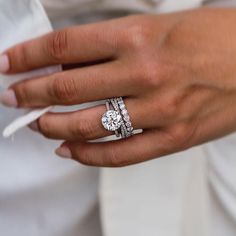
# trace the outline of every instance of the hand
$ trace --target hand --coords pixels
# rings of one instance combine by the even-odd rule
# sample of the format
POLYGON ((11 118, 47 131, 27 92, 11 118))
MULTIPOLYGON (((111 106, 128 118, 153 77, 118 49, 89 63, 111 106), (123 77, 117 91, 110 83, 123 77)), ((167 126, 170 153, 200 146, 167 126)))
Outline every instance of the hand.
POLYGON ((223 136, 236 130, 236 10, 222 9, 202 9, 194 11, 162 15, 140 15, 99 23, 64 29, 16 46, 5 52, 4 57, 5 64, 1 66, 8 73, 17 73, 56 64, 80 64, 78 68, 23 82, 14 85, 0 97, 4 105, 19 107, 42 107, 50 105, 71 105, 120 96, 124 97, 133 125, 135 129, 143 129, 143 133, 135 135, 129 139, 99 143, 91 143, 87 141, 113 134, 104 129, 101 123, 101 117, 105 110, 105 104, 79 111, 62 114, 49 113, 40 118, 37 123, 37 129, 48 138, 66 140, 57 151, 58 155, 74 159, 88 165, 116 167, 130 165, 184 150, 191 147, 223 136))

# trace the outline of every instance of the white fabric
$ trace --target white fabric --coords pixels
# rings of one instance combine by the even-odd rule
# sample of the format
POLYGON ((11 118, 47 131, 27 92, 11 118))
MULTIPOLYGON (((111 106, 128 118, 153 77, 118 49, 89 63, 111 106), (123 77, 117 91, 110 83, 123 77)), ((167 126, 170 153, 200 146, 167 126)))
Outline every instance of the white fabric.
MULTIPOLYGON (((210 210, 210 221, 208 227, 208 235, 220 236, 224 235, 231 236, 236 236, 236 134, 233 134, 214 142, 212 142, 207 145, 205 145, 204 150, 207 162, 206 161, 205 169, 207 170, 206 177, 207 189, 208 197, 206 202, 210 207, 209 212, 210 210)), ((236 7, 236 0, 205 0, 204 3, 205 6, 214 7, 236 7)))
MULTIPOLYGON (((52 30, 50 23, 42 10, 41 6, 39 6, 42 11, 36 10, 35 14, 29 15, 31 20, 25 20, 23 25, 21 19, 19 22, 15 14, 15 10, 22 9, 27 9, 27 5, 24 6, 24 4, 30 4, 34 6, 31 2, 28 1, 16 2, 16 8, 11 7, 11 2, 6 3, 0 2, 3 13, 0 17, 0 21, 1 25, 0 32, 1 37, 0 52, 2 52, 11 46, 15 44, 26 40, 30 38, 36 37, 46 33, 52 30), (17 37, 12 37, 17 35, 12 33, 15 32, 17 28, 18 32, 17 37)), ((22 79, 29 78, 36 75, 52 73, 61 70, 60 66, 56 66, 40 70, 34 72, 10 77, 1 75, 0 80, 0 89, 3 90, 8 88, 10 84, 14 83, 22 79)), ((20 128, 25 126, 29 124, 33 121, 40 117, 40 116, 45 113, 50 109, 43 109, 41 110, 36 110, 23 117, 7 127, 3 131, 3 136, 8 137, 20 128)), ((23 19, 25 12, 23 11, 19 11, 19 16, 23 19)))
POLYGON ((223 139, 211 143, 206 146, 206 153, 208 157, 207 167, 208 171, 208 178, 209 198, 209 202, 211 209, 211 221, 210 228, 212 235, 219 236, 223 235, 232 236, 236 236, 236 135, 234 134, 223 139))
POLYGON ((152 236, 160 235, 171 236, 209 236, 207 233, 207 218, 208 211, 205 207, 205 200, 206 200, 204 172, 202 168, 204 165, 204 155, 201 148, 196 148, 191 150, 161 159, 156 160, 143 164, 113 171, 108 169, 103 171, 101 192, 103 200, 102 211, 104 219, 103 223, 105 235, 113 236, 124 235, 132 235, 141 236, 145 235, 152 236))
POLYGON ((80 13, 87 13, 102 12, 117 11, 138 12, 154 12, 152 13, 174 11, 188 9, 200 6, 203 0, 117 0, 66 0, 68 1, 60 0, 41 0, 41 1, 47 10, 52 19, 59 17, 66 14, 70 16, 77 15, 80 13))
MULTIPOLYGON (((53 154, 54 149, 59 145, 59 142, 49 141, 25 128, 15 135, 14 140, 8 139, 3 139, 0 135, 0 235, 13 236, 50 236, 55 235, 60 236, 78 236, 78 234, 85 236, 96 235, 100 235, 99 221, 97 206, 97 189, 99 176, 96 168, 88 168, 69 161, 61 160, 53 154)), ((28 39, 50 31, 51 27, 49 22, 42 7, 38 1, 23 0, 19 1, 11 0, 0 0, 0 42, 1 51, 14 44, 20 41, 28 39)), ((0 106, 0 130, 2 131, 5 126, 22 112, 0 106)), ((0 75, 1 85, 5 85, 7 81, 12 81, 23 76, 19 75, 14 78, 7 78, 0 75)), ((35 73, 48 73, 48 70, 42 70, 35 73)), ((27 77, 32 76, 32 73, 23 75, 27 77)), ((56 70, 49 68, 50 72, 56 70)))
POLYGON ((211 7, 211 6, 214 7, 236 7, 236 1, 234 0, 204 0, 204 5, 211 7))

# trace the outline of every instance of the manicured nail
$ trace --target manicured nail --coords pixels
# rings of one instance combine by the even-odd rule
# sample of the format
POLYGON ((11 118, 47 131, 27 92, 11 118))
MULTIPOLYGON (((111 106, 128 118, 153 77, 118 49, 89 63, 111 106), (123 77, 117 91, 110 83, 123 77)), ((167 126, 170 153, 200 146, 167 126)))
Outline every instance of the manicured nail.
POLYGON ((2 54, 1 56, 0 54, 0 73, 6 73, 10 68, 9 58, 6 54, 2 54))
POLYGON ((57 148, 55 152, 57 155, 63 158, 67 158, 70 159, 72 158, 72 154, 69 148, 65 146, 60 146, 62 147, 57 148))
POLYGON ((11 107, 17 107, 18 105, 18 104, 15 93, 14 91, 10 89, 11 90, 7 90, 0 94, 0 103, 1 103, 6 106, 11 107))
POLYGON ((30 128, 31 129, 36 132, 39 132, 39 128, 38 123, 39 122, 35 121, 28 125, 30 128))

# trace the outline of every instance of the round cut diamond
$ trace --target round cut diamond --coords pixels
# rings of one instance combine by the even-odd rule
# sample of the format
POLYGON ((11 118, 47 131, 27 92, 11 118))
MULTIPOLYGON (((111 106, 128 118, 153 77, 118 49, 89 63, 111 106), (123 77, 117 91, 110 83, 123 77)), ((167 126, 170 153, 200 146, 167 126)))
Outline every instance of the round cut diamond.
POLYGON ((102 123, 105 129, 109 130, 110 131, 115 131, 119 129, 121 125, 122 121, 122 117, 121 116, 117 111, 113 110, 108 110, 107 112, 103 114, 102 119, 102 123))

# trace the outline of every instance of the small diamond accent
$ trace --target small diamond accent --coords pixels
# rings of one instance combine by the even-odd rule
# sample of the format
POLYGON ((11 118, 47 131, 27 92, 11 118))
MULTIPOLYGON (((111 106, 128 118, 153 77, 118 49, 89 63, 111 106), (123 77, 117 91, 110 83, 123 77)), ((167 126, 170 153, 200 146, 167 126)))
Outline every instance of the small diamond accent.
POLYGON ((121 125, 122 122, 122 118, 120 114, 119 113, 119 112, 113 110, 109 110, 105 113, 104 113, 101 120, 102 120, 102 125, 103 123, 104 128, 110 131, 115 131, 119 129, 121 125))
POLYGON ((121 111, 122 115, 128 115, 128 111, 126 109, 121 111))
POLYGON ((133 130, 133 128, 132 127, 128 127, 127 130, 127 131, 132 132, 133 130))
POLYGON ((120 104, 120 109, 122 110, 126 108, 124 104, 120 104))
POLYGON ((131 122, 127 122, 126 125, 127 127, 131 127, 132 126, 131 122))
POLYGON ((124 115, 124 119, 126 122, 130 121, 130 118, 127 114, 125 117, 124 115))

